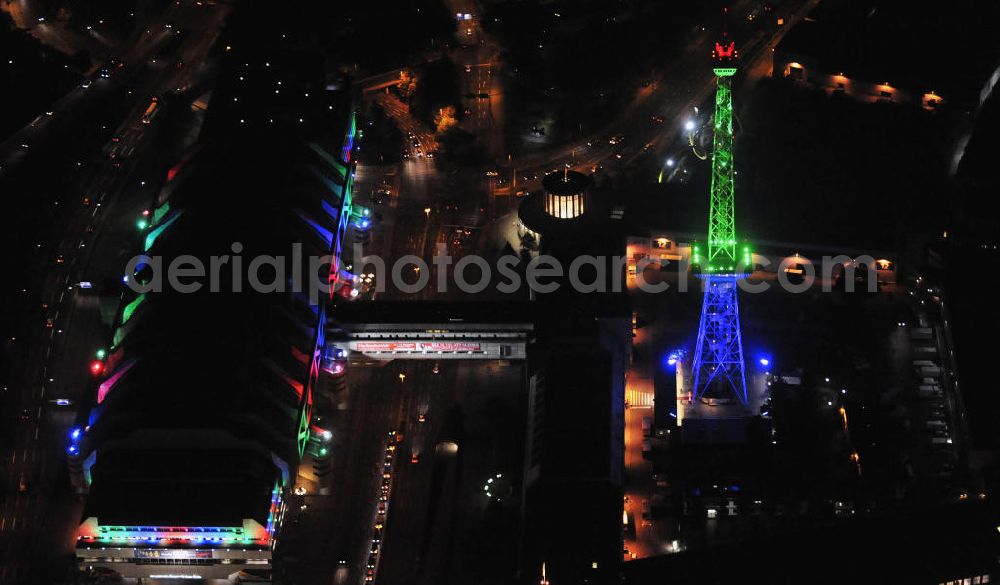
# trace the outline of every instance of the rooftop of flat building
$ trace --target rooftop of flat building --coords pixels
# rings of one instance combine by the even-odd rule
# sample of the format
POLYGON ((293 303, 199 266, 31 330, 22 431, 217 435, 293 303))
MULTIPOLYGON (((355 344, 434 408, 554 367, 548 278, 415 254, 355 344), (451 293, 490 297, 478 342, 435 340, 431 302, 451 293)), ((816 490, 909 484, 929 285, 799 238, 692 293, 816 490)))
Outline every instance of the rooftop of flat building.
POLYGON ((303 271, 302 294, 287 292, 294 269, 293 244, 302 244, 299 269, 312 257, 332 252, 350 167, 339 159, 350 121, 349 95, 326 90, 322 59, 311 57, 295 62, 294 55, 314 55, 309 48, 249 19, 238 10, 220 42, 220 50, 231 42, 207 116, 208 129, 183 165, 172 170, 140 243, 148 255, 161 260, 160 277, 173 260, 190 254, 208 268, 213 259, 225 258, 213 287, 204 271, 193 279, 201 288, 185 292, 167 277, 160 288, 143 294, 127 291, 105 364, 109 377, 95 394, 101 402, 91 409, 79 456, 98 451, 87 505, 103 523, 237 525, 247 516, 266 523, 268 495, 274 484, 278 458, 293 471, 298 460, 297 431, 322 318, 317 304, 326 299, 325 290, 310 305, 308 272, 303 271), (313 103, 304 93, 314 86, 324 94, 313 108, 338 124, 302 123, 311 130, 297 132, 297 118, 286 118, 269 131, 249 127, 241 132, 238 116, 262 106, 290 112, 299 103, 313 103), (247 264, 261 254, 276 260, 256 272, 261 286, 255 286, 247 264), (192 438, 215 430, 225 434, 192 445, 192 438), (301 91, 286 103, 278 97, 284 91, 301 91), (329 137, 327 149, 315 145, 329 137))
POLYGON ((272 490, 278 478, 269 458, 249 450, 183 450, 165 448, 150 450, 115 450, 101 455, 93 469, 94 483, 86 503, 83 517, 97 517, 101 526, 232 527, 242 526, 244 518, 255 520, 263 526, 267 524, 272 490))

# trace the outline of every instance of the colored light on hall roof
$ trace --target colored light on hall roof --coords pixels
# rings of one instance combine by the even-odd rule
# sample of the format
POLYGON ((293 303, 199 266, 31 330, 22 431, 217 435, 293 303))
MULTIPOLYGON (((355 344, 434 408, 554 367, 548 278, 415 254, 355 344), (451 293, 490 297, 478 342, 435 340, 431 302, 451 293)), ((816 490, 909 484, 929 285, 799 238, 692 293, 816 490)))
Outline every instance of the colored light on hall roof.
POLYGON ((104 381, 98 388, 97 403, 101 404, 120 379, 131 369, 135 362, 135 360, 130 360, 121 367, 116 370, 114 374, 104 381))
POLYGON ((145 300, 145 294, 140 294, 123 309, 121 324, 127 323, 138 308, 145 300))
MULTIPOLYGON (((180 210, 170 215, 166 221, 159 225, 146 236, 144 244, 144 250, 148 252, 150 250, 157 239, 181 214, 183 210, 180 210)), ((162 215, 160 210, 168 210, 169 206, 166 204, 157 210, 154 216, 153 225, 157 225, 158 221, 167 213, 164 211, 162 215)))

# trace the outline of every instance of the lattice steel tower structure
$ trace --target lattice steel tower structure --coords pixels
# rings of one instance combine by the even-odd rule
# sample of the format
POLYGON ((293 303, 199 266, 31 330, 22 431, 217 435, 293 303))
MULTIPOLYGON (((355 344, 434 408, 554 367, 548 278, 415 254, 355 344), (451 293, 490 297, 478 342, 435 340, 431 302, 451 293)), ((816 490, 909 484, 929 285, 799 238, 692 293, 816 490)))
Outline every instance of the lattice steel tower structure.
POLYGON ((721 40, 715 43, 713 54, 713 67, 717 84, 714 115, 714 140, 707 254, 703 255, 697 244, 693 251, 693 264, 698 267, 698 274, 704 281, 704 299, 693 365, 694 381, 692 400, 696 400, 709 392, 716 398, 727 391, 746 405, 748 401, 745 366, 740 327, 737 280, 746 276, 745 271, 750 265, 750 252, 748 246, 739 247, 735 229, 732 106, 731 81, 737 70, 737 50, 734 42, 724 33, 721 40))

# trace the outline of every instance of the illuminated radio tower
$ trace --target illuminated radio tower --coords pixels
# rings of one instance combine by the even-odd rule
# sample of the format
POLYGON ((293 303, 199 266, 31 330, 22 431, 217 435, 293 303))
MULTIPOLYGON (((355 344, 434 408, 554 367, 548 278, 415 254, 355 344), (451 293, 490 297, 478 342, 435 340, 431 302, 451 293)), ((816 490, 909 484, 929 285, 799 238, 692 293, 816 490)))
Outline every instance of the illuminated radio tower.
POLYGON ((737 50, 734 43, 725 32, 721 41, 716 42, 713 57, 717 85, 714 118, 714 141, 707 257, 701 254, 697 245, 693 249, 693 264, 700 266, 699 277, 705 281, 703 306, 693 364, 694 380, 692 400, 696 400, 710 390, 717 397, 728 388, 745 406, 748 402, 744 357, 740 329, 737 280, 745 276, 744 269, 750 265, 749 249, 744 246, 738 255, 735 225, 732 108, 731 81, 736 71, 737 50))

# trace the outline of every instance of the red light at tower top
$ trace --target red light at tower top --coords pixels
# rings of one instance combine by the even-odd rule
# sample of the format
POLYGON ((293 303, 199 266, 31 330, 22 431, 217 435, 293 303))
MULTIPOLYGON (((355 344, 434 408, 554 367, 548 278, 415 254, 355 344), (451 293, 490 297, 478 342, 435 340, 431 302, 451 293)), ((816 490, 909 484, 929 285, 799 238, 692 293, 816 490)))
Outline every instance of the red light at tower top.
POLYGON ((733 63, 738 57, 738 52, 736 48, 735 42, 729 39, 728 36, 724 36, 722 40, 715 43, 712 55, 713 61, 725 63, 733 63))
POLYGON ((718 64, 730 65, 738 59, 738 52, 734 41, 729 37, 728 30, 728 7, 724 7, 723 12, 722 35, 720 39, 715 42, 712 54, 713 60, 718 64))
POLYGON ((91 374, 96 376, 102 374, 104 370, 104 363, 100 360, 93 360, 90 365, 90 370, 91 374))

